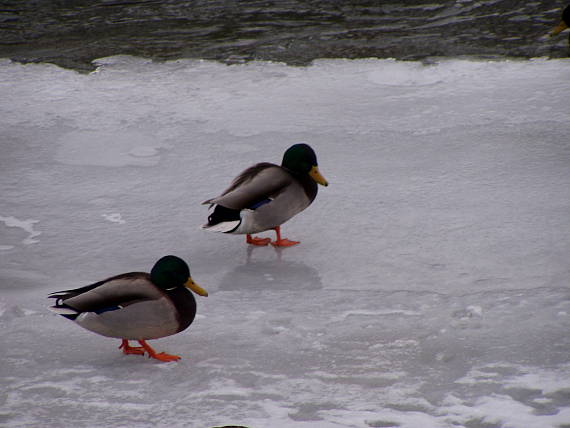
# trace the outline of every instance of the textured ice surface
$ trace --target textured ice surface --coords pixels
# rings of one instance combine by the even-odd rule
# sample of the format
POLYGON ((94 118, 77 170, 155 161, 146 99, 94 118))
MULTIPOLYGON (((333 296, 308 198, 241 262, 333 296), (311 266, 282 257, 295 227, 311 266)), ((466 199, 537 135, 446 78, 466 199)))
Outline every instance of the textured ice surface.
POLYGON ((570 251, 569 60, 497 61, 450 60, 430 65, 385 60, 321 61, 304 69, 263 62, 229 66, 201 61, 152 62, 130 57, 101 58, 98 72, 82 75, 50 65, 0 62, 0 353, 0 423, 9 427, 114 426, 205 428, 224 425, 281 428, 389 427, 566 428, 570 425, 570 304, 568 255, 570 251), (170 252, 189 260, 193 277, 211 293, 208 298, 197 297, 199 313, 193 325, 181 334, 152 342, 156 349, 181 355, 181 362, 164 364, 138 356, 124 356, 116 348, 120 342, 91 334, 46 310, 48 292, 80 286, 116 273, 149 269, 157 258, 170 252), (314 204, 283 227, 284 236, 303 242, 286 250, 246 247, 243 238, 200 231, 208 210, 200 202, 219 193, 241 169, 257 161, 280 162, 284 149, 302 140, 316 149, 321 170, 331 185, 321 189, 314 204))

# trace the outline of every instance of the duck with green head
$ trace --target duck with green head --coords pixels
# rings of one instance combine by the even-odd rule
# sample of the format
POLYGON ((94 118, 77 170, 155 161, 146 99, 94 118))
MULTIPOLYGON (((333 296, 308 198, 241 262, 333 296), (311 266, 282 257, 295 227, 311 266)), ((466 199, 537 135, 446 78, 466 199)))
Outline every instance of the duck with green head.
POLYGON ((196 312, 196 302, 191 291, 202 296, 208 296, 207 292, 191 279, 189 267, 185 261, 175 256, 169 255, 162 258, 156 262, 150 273, 140 272, 124 273, 81 288, 56 292, 48 296, 58 300, 50 309, 86 329, 106 337, 122 339, 121 348, 125 354, 135 354, 142 355, 146 352, 151 357, 161 361, 179 361, 179 356, 156 352, 146 341, 172 335, 184 330, 193 322, 196 312), (129 340, 137 340, 141 347, 133 347, 129 345, 129 340))
POLYGON ((296 245, 300 241, 292 241, 281 237, 280 226, 310 205, 316 197, 318 190, 317 184, 328 186, 327 182, 319 171, 315 152, 308 144, 300 143, 290 147, 284 154, 281 166, 265 162, 256 164, 245 170, 234 179, 229 187, 219 196, 203 202, 212 206, 213 210, 203 228, 211 231, 235 234, 246 234, 246 243, 254 245, 266 245, 270 243, 275 246, 282 247, 296 245), (268 238, 257 238, 250 235, 272 229, 278 237, 273 242, 268 238))

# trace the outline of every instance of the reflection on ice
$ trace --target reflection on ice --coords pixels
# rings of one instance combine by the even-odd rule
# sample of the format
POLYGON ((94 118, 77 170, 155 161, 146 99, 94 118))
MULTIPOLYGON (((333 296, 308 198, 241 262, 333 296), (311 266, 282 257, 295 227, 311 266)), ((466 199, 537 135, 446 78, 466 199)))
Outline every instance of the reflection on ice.
POLYGON ((317 270, 300 261, 287 261, 282 259, 282 254, 287 249, 277 248, 255 248, 251 246, 246 247, 247 260, 245 264, 237 266, 224 275, 220 283, 219 290, 224 291, 239 291, 280 290, 298 292, 321 289, 322 285, 321 279, 317 270), (275 260, 255 260, 254 253, 260 250, 271 251, 275 252, 275 260))

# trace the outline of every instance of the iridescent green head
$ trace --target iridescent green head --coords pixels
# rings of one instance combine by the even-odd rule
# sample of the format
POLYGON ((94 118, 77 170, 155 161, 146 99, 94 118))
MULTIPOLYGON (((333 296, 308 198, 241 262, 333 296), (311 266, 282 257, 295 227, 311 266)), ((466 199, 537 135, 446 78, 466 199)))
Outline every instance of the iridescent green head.
POLYGON ((207 292, 197 285, 192 279, 190 275, 190 270, 188 264, 183 260, 178 257, 171 255, 163 257, 156 262, 151 271, 151 280, 155 285, 164 290, 170 290, 179 287, 185 287, 189 288, 196 293, 203 296, 207 296, 207 292))
POLYGON ((318 169, 318 165, 316 155, 313 149, 308 144, 300 143, 290 147, 284 154, 281 166, 293 172, 303 174, 309 174, 313 180, 322 185, 328 186, 328 183, 320 173, 318 169))

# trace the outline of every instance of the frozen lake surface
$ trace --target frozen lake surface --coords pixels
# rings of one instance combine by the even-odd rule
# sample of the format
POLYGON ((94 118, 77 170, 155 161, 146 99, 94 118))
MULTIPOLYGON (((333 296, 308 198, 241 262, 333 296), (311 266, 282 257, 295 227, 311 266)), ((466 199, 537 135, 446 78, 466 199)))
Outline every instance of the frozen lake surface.
POLYGON ((299 68, 260 62, 229 66, 212 62, 185 60, 157 64, 130 56, 99 59, 97 72, 81 74, 51 65, 0 62, 0 362, 0 424, 10 427, 113 426, 206 428, 223 425, 242 425, 254 428, 422 427, 519 428, 570 428, 570 161, 570 60, 487 61, 447 60, 429 65, 387 60, 330 60, 299 68), (184 333, 152 342, 156 349, 183 356, 179 363, 164 363, 119 353, 119 341, 94 335, 47 311, 49 292, 81 286, 120 272, 148 270, 160 255, 175 254, 189 261, 194 279, 210 292, 209 298, 197 297, 198 318, 184 333), (330 186, 322 189, 311 207, 283 226, 284 236, 302 241, 299 246, 282 250, 246 247, 244 238, 200 231, 208 212, 200 202, 219 193, 239 171, 258 161, 280 162, 284 149, 300 141, 312 144, 330 186))

